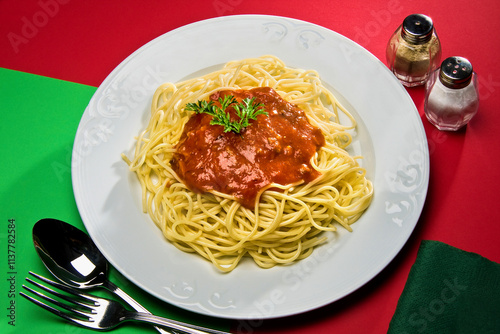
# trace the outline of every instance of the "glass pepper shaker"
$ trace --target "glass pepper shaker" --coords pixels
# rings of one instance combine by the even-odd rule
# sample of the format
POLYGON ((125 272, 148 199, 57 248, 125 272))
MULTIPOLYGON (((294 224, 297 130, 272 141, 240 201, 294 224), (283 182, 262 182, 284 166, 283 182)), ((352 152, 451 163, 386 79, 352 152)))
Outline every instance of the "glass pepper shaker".
POLYGON ((422 14, 413 14, 406 17, 403 22, 394 33, 387 44, 386 55, 388 66, 402 84, 408 87, 423 85, 426 81, 432 71, 438 68, 441 58, 441 45, 432 21, 430 17, 422 14))
POLYGON ((477 112, 479 107, 479 98, 477 82, 477 76, 473 71, 472 65, 466 58, 460 57, 449 57, 443 61, 440 68, 434 71, 426 84, 426 96, 424 104, 424 112, 429 121, 440 130, 455 131, 461 128, 467 124, 477 112))

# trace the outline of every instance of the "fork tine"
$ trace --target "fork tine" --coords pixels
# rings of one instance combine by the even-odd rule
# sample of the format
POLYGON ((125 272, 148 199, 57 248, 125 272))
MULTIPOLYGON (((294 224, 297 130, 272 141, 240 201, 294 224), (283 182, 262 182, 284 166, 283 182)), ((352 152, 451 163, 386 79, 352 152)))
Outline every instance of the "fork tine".
MULTIPOLYGON (((54 287, 73 295, 84 299, 95 305, 95 299, 90 295, 81 292, 64 284, 59 283, 51 280, 33 272, 29 270, 29 274, 46 283, 54 287)), ((40 284, 35 282, 35 286, 36 285, 45 290, 52 293, 52 290, 40 284)), ((68 297, 65 298, 65 295, 61 295, 59 296, 71 302, 75 300, 68 297)), ((26 280, 34 282, 27 277, 26 280)))
MULTIPOLYGON (((22 296, 33 303, 54 314, 68 321, 75 322, 73 323, 78 323, 79 319, 61 311, 42 302, 22 292, 20 292, 21 297, 22 296)), ((35 290, 32 290, 28 288, 29 290, 33 291, 35 290)), ((22 286, 26 288, 24 285, 22 286)), ((56 302, 57 305, 57 301, 53 301, 56 302)), ((89 319, 88 316, 87 319, 89 319)))
MULTIPOLYGON (((89 317, 85 313, 76 308, 69 305, 63 303, 44 294, 33 289, 25 285, 22 286, 22 287, 35 295, 68 311, 77 313, 85 317, 89 317)), ((42 289, 59 298, 86 309, 90 312, 92 312, 92 308, 91 308, 86 304, 77 301, 69 297, 36 282, 26 277, 26 281, 42 289)))
POLYGON ((27 277, 26 281, 60 299, 73 304, 73 306, 64 303, 29 287, 25 285, 21 286, 25 289, 36 296, 68 312, 63 311, 47 304, 20 291, 20 295, 37 305, 52 313, 76 324, 83 325, 91 321, 92 315, 96 313, 92 306, 96 306, 97 305, 96 301, 89 295, 81 293, 67 286, 50 280, 33 272, 28 272, 32 275, 45 283, 75 296, 73 297, 63 294, 33 280, 27 277), (76 300, 75 297, 79 298, 83 301, 76 300))

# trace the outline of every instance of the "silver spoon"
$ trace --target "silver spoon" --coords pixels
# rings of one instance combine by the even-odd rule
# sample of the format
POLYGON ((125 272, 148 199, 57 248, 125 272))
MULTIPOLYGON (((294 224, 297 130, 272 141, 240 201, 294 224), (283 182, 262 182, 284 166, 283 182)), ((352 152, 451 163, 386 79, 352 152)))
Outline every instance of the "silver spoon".
MULTIPOLYGON (((33 228, 33 240, 36 251, 44 264, 51 273, 58 279, 69 286, 80 289, 88 289, 96 287, 101 287, 106 289, 115 294, 137 311, 152 314, 146 309, 113 283, 107 279, 109 268, 109 263, 88 235, 82 231, 67 223, 56 219, 45 218, 38 221, 33 228)), ((172 323, 189 327, 198 330, 208 330, 205 328, 172 320, 172 323)), ((158 327, 154 327, 161 333, 169 333, 158 327)))

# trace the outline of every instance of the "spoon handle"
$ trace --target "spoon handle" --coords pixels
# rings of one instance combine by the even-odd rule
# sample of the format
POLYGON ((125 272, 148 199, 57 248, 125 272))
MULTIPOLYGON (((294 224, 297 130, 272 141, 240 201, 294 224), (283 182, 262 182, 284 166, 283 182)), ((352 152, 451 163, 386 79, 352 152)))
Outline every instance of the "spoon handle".
MULTIPOLYGON (((153 315, 149 311, 136 301, 130 296, 109 280, 105 280, 102 286, 118 296, 136 311, 150 315, 153 315)), ((171 319, 161 318, 163 322, 161 324, 166 325, 172 324, 184 326, 196 330, 200 331, 203 333, 223 333, 218 331, 207 331, 207 328, 205 328, 198 326, 177 321, 171 319)), ((159 332, 163 334, 170 334, 174 332, 168 332, 161 328, 155 326, 155 329, 159 332)))
POLYGON ((179 329, 182 333, 197 334, 229 334, 231 333, 211 329, 194 326, 194 327, 186 324, 177 322, 172 320, 149 314, 142 312, 132 313, 132 312, 127 315, 127 319, 137 321, 166 326, 172 326, 172 323, 176 324, 181 327, 179 329))
MULTIPOLYGON (((119 297, 136 311, 151 314, 151 312, 150 312, 125 292, 109 280, 105 280, 102 286, 119 297)), ((154 326, 156 327, 154 328, 160 333, 165 334, 169 334, 172 332, 169 332, 159 327, 154 326)))

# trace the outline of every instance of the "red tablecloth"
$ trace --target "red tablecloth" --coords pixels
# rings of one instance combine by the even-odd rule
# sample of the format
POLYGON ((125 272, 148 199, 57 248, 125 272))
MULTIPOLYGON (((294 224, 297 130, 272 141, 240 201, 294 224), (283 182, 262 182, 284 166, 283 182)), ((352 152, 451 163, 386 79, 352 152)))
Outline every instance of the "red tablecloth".
MULTIPOLYGON (((41 75, 94 86, 98 86, 119 63, 143 44, 168 31, 199 20, 225 15, 246 14, 265 14, 285 16, 315 23, 335 31, 357 42, 385 63, 385 47, 390 36, 406 16, 413 13, 423 13, 432 17, 443 46, 443 58, 458 55, 470 59, 479 78, 481 104, 479 112, 465 129, 455 133, 438 131, 422 116, 422 120, 428 139, 430 154, 430 181, 427 200, 416 229, 406 245, 391 264, 371 281, 357 291, 337 302, 317 310, 285 319, 267 320, 247 330, 257 333, 385 333, 422 239, 439 240, 464 250, 478 253, 491 260, 500 262, 500 248, 499 201, 500 178, 498 174, 500 146, 498 134, 500 115, 497 109, 500 104, 500 68, 498 64, 500 20, 500 1, 488 0, 476 2, 451 0, 433 1, 374 0, 369 2, 316 0, 304 1, 283 0, 267 1, 239 0, 183 1, 138 1, 2 0, 0 4, 0 67, 41 75)), ((423 115, 424 92, 422 88, 407 89, 419 111, 423 115)), ((237 331, 239 324, 235 320, 233 328, 237 331)))

